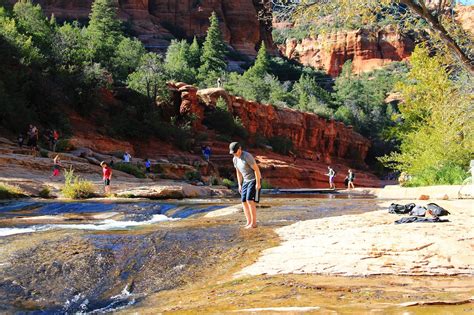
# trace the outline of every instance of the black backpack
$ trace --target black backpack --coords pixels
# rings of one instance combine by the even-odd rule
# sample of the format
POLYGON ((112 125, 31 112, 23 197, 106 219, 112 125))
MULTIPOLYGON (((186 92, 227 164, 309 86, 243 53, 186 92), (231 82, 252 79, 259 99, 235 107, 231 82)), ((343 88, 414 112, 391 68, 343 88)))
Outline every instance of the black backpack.
POLYGON ((430 203, 426 205, 426 207, 429 211, 430 210, 433 215, 438 217, 441 216, 445 216, 450 214, 450 212, 438 205, 434 203, 430 203))
POLYGON ((415 206, 415 204, 413 203, 403 205, 392 203, 389 207, 389 213, 396 214, 406 214, 410 212, 415 206))

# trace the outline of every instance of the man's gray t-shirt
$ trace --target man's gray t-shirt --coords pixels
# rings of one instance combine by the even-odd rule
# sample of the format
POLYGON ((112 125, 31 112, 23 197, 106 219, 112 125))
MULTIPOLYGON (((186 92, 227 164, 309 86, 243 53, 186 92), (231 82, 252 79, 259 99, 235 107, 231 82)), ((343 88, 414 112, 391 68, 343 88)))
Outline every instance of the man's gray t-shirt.
POLYGON ((252 166, 256 163, 255 160, 251 154, 245 151, 242 151, 240 158, 236 157, 233 158, 233 161, 234 167, 238 169, 243 176, 243 181, 246 182, 253 180, 255 180, 255 173, 253 169, 250 167, 252 166))

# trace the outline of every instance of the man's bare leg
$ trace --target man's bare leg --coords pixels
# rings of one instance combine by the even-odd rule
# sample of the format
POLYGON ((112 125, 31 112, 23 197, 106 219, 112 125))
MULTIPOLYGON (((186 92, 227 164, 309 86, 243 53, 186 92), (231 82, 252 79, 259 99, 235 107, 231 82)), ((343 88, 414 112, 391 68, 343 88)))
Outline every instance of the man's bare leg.
POLYGON ((249 208, 250 218, 251 219, 250 221, 251 223, 245 228, 256 228, 257 226, 256 207, 256 205, 254 201, 249 200, 248 202, 247 200, 247 204, 249 208))
POLYGON ((248 206, 247 202, 242 202, 243 207, 245 216, 247 221, 247 222, 245 226, 246 227, 251 225, 251 218, 249 204, 248 206))

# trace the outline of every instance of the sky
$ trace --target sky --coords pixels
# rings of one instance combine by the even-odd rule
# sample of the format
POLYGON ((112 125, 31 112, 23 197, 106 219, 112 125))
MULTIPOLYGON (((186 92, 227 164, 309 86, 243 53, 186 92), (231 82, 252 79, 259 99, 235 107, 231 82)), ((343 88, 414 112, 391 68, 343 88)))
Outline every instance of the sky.
POLYGON ((466 5, 474 5, 474 0, 460 0, 459 2, 466 5))

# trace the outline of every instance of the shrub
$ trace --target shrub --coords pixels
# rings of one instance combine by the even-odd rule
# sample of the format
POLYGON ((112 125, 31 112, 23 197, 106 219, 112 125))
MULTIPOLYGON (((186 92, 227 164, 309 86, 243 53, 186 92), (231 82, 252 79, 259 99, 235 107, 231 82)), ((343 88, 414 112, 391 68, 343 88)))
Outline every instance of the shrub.
POLYGON ((188 180, 192 181, 197 180, 201 180, 201 174, 197 171, 190 171, 185 173, 185 178, 188 180))
POLYGON ((281 136, 275 136, 271 138, 270 137, 269 142, 272 147, 273 151, 282 154, 286 155, 292 150, 293 146, 291 139, 281 136))
POLYGON ((25 195, 23 191, 19 188, 18 187, 3 183, 0 183, 0 200, 3 199, 8 199, 24 197, 25 195))
POLYGON ((49 188, 47 187, 43 187, 39 192, 39 197, 44 198, 49 198, 51 197, 50 193, 51 193, 49 188))
POLYGON ((225 178, 222 180, 222 184, 228 188, 231 188, 236 186, 236 183, 233 181, 229 179, 225 178))
POLYGON ((63 152, 70 151, 74 149, 74 146, 70 143, 69 139, 61 139, 60 141, 59 139, 56 145, 56 152, 63 152))
POLYGON ((41 149, 40 148, 40 152, 39 152, 41 157, 47 158, 49 157, 48 152, 47 150, 41 149))
POLYGON ((261 184, 261 188, 264 189, 273 189, 274 187, 268 182, 262 179, 261 184))
POLYGON ((402 184, 404 185, 402 186, 409 187, 427 186, 434 185, 458 185, 463 184, 464 180, 468 177, 468 174, 461 166, 450 163, 439 168, 430 167, 413 177, 409 180, 402 184))
POLYGON ((65 182, 64 186, 62 190, 63 195, 67 198, 76 199, 81 199, 93 197, 96 194, 94 193, 95 189, 93 183, 84 179, 83 179, 76 175, 74 175, 74 171, 71 167, 70 169, 64 171, 65 182))
POLYGON ((146 177, 142 169, 138 166, 131 163, 114 163, 113 168, 120 171, 127 173, 134 176, 138 178, 144 178, 146 177))

